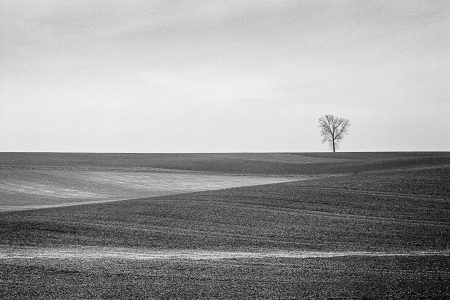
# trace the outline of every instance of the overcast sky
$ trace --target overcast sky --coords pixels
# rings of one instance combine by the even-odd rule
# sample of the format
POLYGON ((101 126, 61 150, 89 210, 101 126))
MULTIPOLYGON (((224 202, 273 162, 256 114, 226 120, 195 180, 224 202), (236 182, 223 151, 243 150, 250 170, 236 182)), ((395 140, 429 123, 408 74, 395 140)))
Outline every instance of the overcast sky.
POLYGON ((35 0, 0 0, 0 151, 134 152, 329 151, 319 137, 318 118, 325 114, 334 114, 350 119, 349 135, 341 143, 340 151, 381 151, 450 150, 450 6, 447 0, 364 1, 202 0, 179 1, 35 0))

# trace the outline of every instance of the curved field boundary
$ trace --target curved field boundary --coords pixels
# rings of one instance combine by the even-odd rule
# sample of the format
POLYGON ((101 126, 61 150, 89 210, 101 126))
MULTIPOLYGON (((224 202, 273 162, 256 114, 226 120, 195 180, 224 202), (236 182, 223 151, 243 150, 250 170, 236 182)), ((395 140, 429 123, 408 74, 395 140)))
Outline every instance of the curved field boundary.
POLYGON ((311 179, 316 177, 310 176, 270 176, 214 174, 207 174, 192 172, 119 172, 103 171, 103 172, 64 170, 0 170, 0 212, 7 211, 33 210, 35 209, 100 203, 188 193, 258 185, 269 184, 311 179))

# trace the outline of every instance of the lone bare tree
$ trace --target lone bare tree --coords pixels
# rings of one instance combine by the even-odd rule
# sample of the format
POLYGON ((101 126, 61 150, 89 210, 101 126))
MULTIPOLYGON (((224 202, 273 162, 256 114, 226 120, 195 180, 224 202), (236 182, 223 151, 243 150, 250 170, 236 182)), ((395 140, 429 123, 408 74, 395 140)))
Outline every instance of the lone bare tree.
POLYGON ((319 118, 319 126, 321 130, 322 143, 328 142, 332 148, 334 153, 339 142, 343 139, 344 135, 348 133, 348 128, 350 125, 349 120, 344 118, 333 116, 335 115, 326 115, 323 117, 319 118))

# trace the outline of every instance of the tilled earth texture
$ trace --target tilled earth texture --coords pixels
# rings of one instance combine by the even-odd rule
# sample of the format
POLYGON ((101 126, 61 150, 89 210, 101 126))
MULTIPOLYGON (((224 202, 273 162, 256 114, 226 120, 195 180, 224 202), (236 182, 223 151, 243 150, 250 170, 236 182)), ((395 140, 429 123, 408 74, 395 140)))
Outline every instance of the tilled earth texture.
POLYGON ((423 153, 334 153, 135 154, 0 153, 0 299, 450 299, 450 153, 441 152, 423 153))

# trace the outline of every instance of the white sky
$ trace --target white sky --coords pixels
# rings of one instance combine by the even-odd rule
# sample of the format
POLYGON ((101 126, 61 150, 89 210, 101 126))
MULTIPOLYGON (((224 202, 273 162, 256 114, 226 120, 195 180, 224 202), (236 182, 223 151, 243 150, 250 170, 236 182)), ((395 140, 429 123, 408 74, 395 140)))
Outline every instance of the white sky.
POLYGON ((349 118, 352 125, 340 148, 344 151, 379 151, 450 150, 450 1, 417 1, 291 1, 261 0, 120 1, 94 0, 69 1, 55 0, 0 0, 0 151, 141 152, 329 151, 328 146, 321 144, 317 119, 327 113, 349 118))

